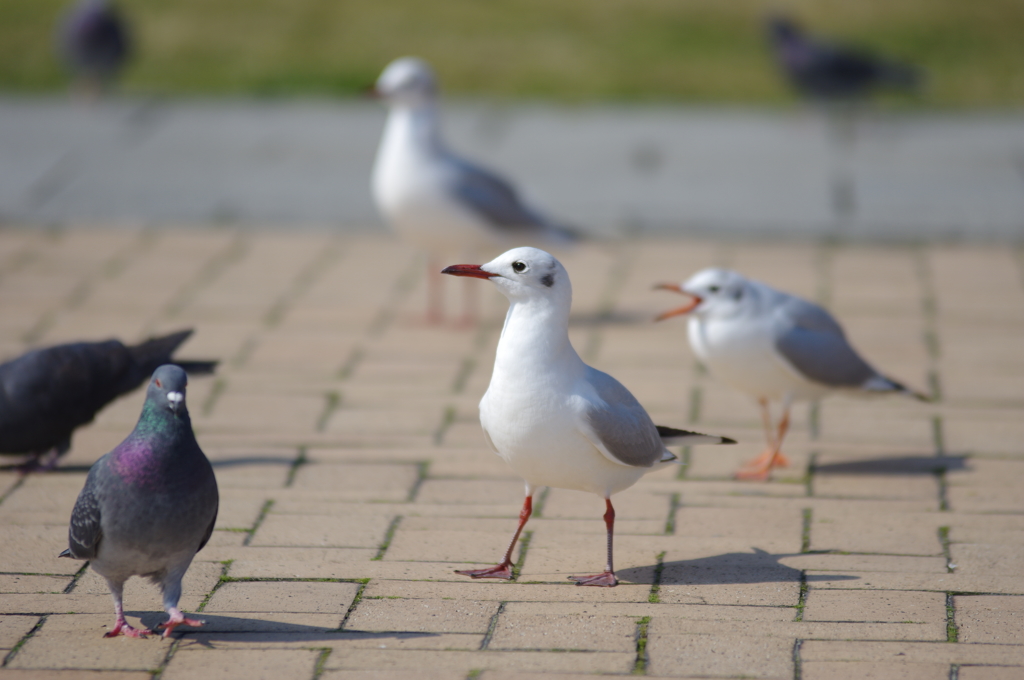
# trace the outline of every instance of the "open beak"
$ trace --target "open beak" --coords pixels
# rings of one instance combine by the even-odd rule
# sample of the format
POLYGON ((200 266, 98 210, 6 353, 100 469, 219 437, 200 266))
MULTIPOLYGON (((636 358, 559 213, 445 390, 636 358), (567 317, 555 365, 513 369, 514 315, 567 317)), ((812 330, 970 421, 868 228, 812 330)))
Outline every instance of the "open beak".
POLYGON ((481 279, 488 279, 496 275, 482 269, 480 265, 462 264, 448 266, 440 272, 443 274, 448 274, 456 276, 480 278, 481 279))
POLYGON ((670 290, 691 297, 693 301, 681 307, 664 312, 656 317, 654 321, 661 321, 673 317, 689 313, 701 303, 702 299, 683 290, 679 284, 665 283, 654 286, 658 289, 670 290))

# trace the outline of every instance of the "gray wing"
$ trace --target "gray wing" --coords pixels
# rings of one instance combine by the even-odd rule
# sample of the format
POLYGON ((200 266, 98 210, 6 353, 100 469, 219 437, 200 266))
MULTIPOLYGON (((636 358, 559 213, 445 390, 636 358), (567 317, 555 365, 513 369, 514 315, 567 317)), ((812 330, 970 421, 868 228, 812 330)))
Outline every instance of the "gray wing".
POLYGON ((449 188, 465 205, 494 225, 511 230, 523 230, 528 231, 545 228, 546 223, 522 203, 515 189, 506 181, 492 172, 450 155, 448 160, 456 167, 449 188))
POLYGON ((819 306, 798 298, 791 298, 777 309, 773 322, 776 348, 794 368, 810 380, 833 387, 857 387, 878 373, 861 358, 849 344, 841 327, 829 313, 819 306))
POLYGON ((90 471, 83 489, 80 493, 73 509, 69 527, 69 553, 76 559, 88 560, 96 557, 102 536, 100 503, 96 493, 96 484, 99 474, 97 470, 103 462, 102 458, 90 471))
POLYGON ((591 431, 593 444, 610 460, 621 465, 639 467, 651 467, 663 458, 665 450, 656 427, 647 413, 631 393, 614 378, 602 372, 587 366, 587 379, 596 392, 599 401, 586 401, 584 419, 591 431))

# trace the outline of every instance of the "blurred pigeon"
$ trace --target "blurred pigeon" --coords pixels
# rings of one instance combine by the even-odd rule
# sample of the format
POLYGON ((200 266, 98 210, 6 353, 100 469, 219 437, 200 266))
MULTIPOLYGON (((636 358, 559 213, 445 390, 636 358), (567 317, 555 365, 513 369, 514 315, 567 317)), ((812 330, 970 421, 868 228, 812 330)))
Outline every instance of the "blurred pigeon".
POLYGON ((92 568, 106 580, 115 602, 116 624, 104 637, 124 635, 137 638, 152 632, 127 625, 122 609, 123 585, 131 575, 144 576, 161 587, 164 607, 171 618, 157 627, 164 628, 163 636, 167 638, 178 625, 201 626, 203 622, 185 617, 177 607, 181 594, 181 581, 196 553, 206 545, 213 531, 218 511, 218 489, 213 469, 195 439, 185 401, 186 373, 175 365, 164 365, 155 370, 140 417, 134 431, 120 444, 93 465, 72 512, 69 530, 69 548, 58 556, 90 561, 92 568))
POLYGON ((217 361, 174 361, 170 355, 194 332, 189 329, 148 340, 135 346, 127 346, 114 339, 103 342, 79 342, 35 350, 0 365, 0 455, 31 454, 36 458, 28 467, 53 468, 59 459, 70 447, 72 433, 77 427, 89 423, 102 408, 118 397, 134 390, 161 364, 174 363, 192 374, 212 373, 217 361), (43 463, 43 456, 50 452, 49 460, 43 463))
POLYGON ((768 446, 763 454, 743 467, 735 476, 742 479, 766 479, 771 468, 788 464, 780 449, 789 425, 789 411, 793 400, 815 400, 839 391, 858 395, 898 393, 929 401, 927 397, 881 374, 864 360, 851 346, 838 322, 819 305, 775 289, 730 270, 711 268, 696 273, 683 284, 662 284, 657 287, 675 291, 693 298, 687 305, 661 314, 657 320, 690 313, 688 333, 692 350, 717 378, 758 399, 768 446), (775 432, 768 408, 769 399, 782 401, 782 415, 775 432))
MULTIPOLYGON (((576 236, 524 203, 513 186, 504 178, 456 155, 448 149, 440 134, 436 76, 430 66, 418 58, 404 57, 390 63, 377 80, 373 93, 385 101, 390 110, 373 169, 372 190, 379 210, 401 236, 431 254, 433 259, 456 251, 471 256, 483 249, 527 244, 548 245, 566 244, 574 240, 576 236)), ((428 322, 439 322, 441 318, 440 280, 436 273, 435 262, 430 262, 428 274, 429 297, 428 322)), ((473 310, 467 306, 466 320, 471 320, 473 310)))
POLYGON ((107 0, 80 0, 71 7, 63 18, 57 32, 57 47, 60 57, 74 77, 77 88, 87 95, 96 96, 109 86, 124 67, 130 54, 130 43, 127 26, 115 6, 107 0))
POLYGON ((920 82, 920 71, 912 66, 883 59, 857 49, 819 41, 807 35, 796 22, 787 17, 775 16, 768 20, 768 33, 779 65, 785 76, 797 90, 806 96, 817 99, 853 99, 866 97, 874 90, 883 88, 913 91, 920 82))

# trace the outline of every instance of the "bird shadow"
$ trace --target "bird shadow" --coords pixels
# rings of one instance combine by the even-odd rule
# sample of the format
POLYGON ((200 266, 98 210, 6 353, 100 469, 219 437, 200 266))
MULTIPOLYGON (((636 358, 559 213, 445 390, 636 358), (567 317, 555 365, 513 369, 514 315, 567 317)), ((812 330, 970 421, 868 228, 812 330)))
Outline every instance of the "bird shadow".
MULTIPOLYGON (((248 618, 201 613, 191 615, 205 621, 205 625, 198 628, 184 626, 175 630, 174 637, 181 638, 186 642, 212 647, 214 642, 238 640, 239 636, 257 636, 261 642, 293 642, 298 639, 305 641, 396 639, 400 640, 430 637, 437 637, 438 633, 404 631, 379 632, 352 630, 256 618, 248 618)), ((156 631, 156 627, 167 620, 167 613, 150 611, 130 613, 140 618, 142 624, 151 630, 156 631)), ((339 624, 343 614, 339 614, 338 618, 339 624)))
POLYGON ((907 456, 887 457, 814 465, 814 472, 820 474, 896 475, 928 475, 944 472, 968 469, 966 456, 958 455, 947 455, 943 456, 925 455, 917 456, 909 455, 907 456))
MULTIPOLYGON (((773 554, 753 547, 753 552, 736 552, 688 560, 679 560, 655 565, 621 569, 616 572, 621 580, 640 584, 652 584, 657 576, 659 585, 708 585, 800 582, 802 571, 779 563, 779 559, 796 556, 802 553, 773 554)), ((857 580, 858 576, 846 575, 811 574, 805 576, 806 581, 824 581, 857 580)))

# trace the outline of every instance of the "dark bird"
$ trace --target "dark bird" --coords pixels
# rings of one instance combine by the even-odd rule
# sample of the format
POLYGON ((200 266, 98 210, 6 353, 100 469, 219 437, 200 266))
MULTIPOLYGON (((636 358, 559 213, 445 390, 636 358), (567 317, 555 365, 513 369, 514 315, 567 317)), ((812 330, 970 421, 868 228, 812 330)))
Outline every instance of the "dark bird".
POLYGON ((779 67, 792 85, 804 96, 817 99, 850 99, 863 98, 880 89, 914 91, 921 79, 920 71, 912 66, 884 59, 859 49, 820 41, 806 34, 798 24, 788 17, 774 16, 768 20, 768 32, 779 67))
POLYGON ((99 342, 79 342, 35 350, 0 365, 0 454, 31 454, 35 458, 27 466, 51 470, 69 449, 73 431, 80 426, 91 422, 99 411, 116 398, 137 388, 162 364, 173 363, 194 374, 212 373, 217 361, 174 361, 170 356, 194 332, 189 329, 150 339, 135 346, 126 346, 116 339, 99 342))
POLYGON ((126 623, 123 610, 123 584, 132 575, 144 576, 161 588, 164 607, 171 618, 158 626, 167 638, 178 625, 201 626, 204 622, 186 617, 178 608, 182 579, 197 552, 205 546, 213 531, 218 511, 219 495, 213 468, 195 439, 185 401, 186 373, 175 365, 163 365, 154 372, 139 420, 131 435, 92 466, 72 512, 69 529, 69 548, 58 556, 90 561, 91 567, 105 579, 115 601, 116 624, 104 637, 149 635, 152 631, 135 628, 126 623))
POLYGON ((127 25, 116 7, 107 0, 79 0, 67 12, 59 25, 56 38, 59 56, 73 76, 77 89, 92 97, 98 95, 110 85, 124 67, 131 53, 131 45, 127 25))

